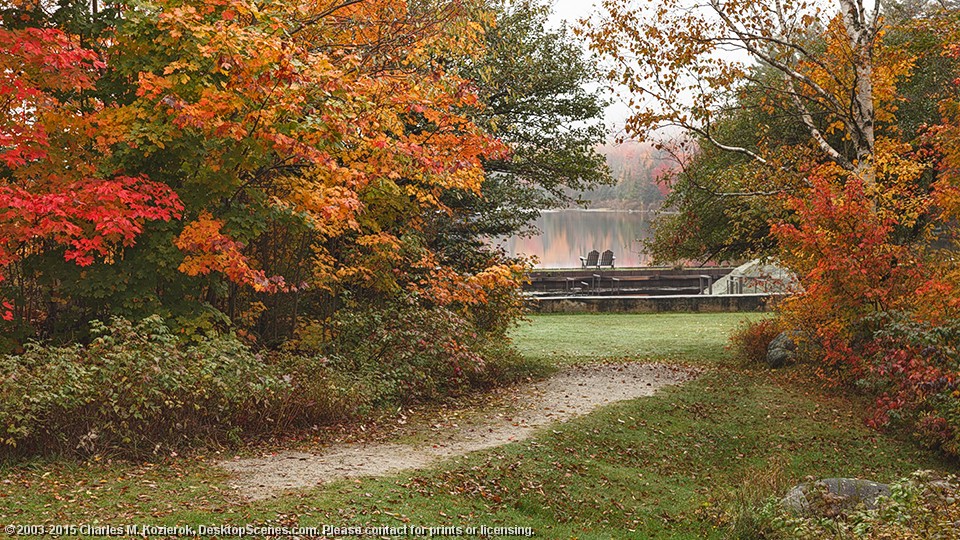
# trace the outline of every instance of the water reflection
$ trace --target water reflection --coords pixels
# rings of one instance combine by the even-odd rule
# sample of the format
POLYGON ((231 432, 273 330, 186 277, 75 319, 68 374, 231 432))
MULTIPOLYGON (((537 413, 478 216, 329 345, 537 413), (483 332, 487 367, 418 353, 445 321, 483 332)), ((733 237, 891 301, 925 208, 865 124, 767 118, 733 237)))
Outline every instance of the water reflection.
POLYGON ((649 223, 644 213, 637 212, 594 210, 562 210, 544 212, 535 224, 541 235, 526 238, 514 237, 497 240, 512 255, 535 255, 539 258, 538 268, 571 268, 580 266, 579 256, 585 256, 591 250, 595 249, 601 252, 607 249, 614 250, 617 267, 641 266, 649 263, 649 258, 642 250, 642 240, 650 235, 649 223))

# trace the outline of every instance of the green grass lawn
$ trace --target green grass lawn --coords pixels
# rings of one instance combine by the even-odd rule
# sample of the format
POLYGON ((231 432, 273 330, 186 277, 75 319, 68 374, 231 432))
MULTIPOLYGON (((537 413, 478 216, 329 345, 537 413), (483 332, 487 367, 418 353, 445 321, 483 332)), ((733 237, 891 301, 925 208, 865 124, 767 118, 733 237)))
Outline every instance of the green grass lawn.
POLYGON ((861 402, 799 386, 781 373, 739 370, 723 366, 725 336, 741 315, 701 314, 697 315, 539 315, 517 330, 515 340, 522 351, 561 363, 609 358, 668 359, 717 367, 686 384, 665 389, 654 396, 617 404, 543 432, 536 438, 452 460, 435 469, 359 481, 345 481, 257 503, 239 502, 226 486, 226 476, 206 458, 167 458, 158 464, 143 464, 39 460, 0 468, 0 525, 36 523, 245 524, 475 526, 530 526, 541 538, 731 538, 741 508, 776 494, 809 476, 858 476, 887 482, 923 467, 950 470, 952 466, 911 443, 869 430, 862 423, 861 402))
POLYGON ((639 360, 666 360, 699 363, 713 363, 725 357, 725 347, 729 334, 741 321, 758 319, 767 315, 758 313, 722 313, 708 314, 667 313, 663 314, 629 314, 533 315, 513 332, 514 342, 524 356, 534 360, 543 360, 563 364, 611 358, 639 360))

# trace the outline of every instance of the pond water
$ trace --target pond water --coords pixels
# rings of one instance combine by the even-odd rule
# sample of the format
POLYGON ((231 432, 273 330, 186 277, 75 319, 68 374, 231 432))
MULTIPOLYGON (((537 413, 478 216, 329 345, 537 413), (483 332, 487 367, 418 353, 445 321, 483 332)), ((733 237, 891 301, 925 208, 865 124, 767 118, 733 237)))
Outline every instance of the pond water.
POLYGON ((536 268, 580 268, 580 257, 594 249, 601 252, 609 248, 614 251, 616 267, 634 267, 649 264, 649 257, 643 251, 642 241, 650 236, 649 214, 639 212, 571 209, 544 212, 534 224, 541 234, 531 237, 512 237, 505 239, 498 239, 495 243, 503 246, 510 255, 532 255, 540 259, 536 268))

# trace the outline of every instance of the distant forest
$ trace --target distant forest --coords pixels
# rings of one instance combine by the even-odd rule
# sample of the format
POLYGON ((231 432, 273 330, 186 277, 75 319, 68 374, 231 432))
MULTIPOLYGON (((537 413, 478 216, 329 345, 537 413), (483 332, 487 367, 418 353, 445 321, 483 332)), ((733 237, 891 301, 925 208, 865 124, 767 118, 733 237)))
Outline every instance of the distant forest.
POLYGON ((666 180, 676 164, 667 153, 656 149, 649 144, 627 142, 620 144, 608 144, 601 147, 598 151, 605 156, 615 183, 608 185, 602 185, 592 190, 577 192, 573 195, 589 201, 589 208, 610 208, 649 211, 655 211, 659 209, 670 190, 666 180))

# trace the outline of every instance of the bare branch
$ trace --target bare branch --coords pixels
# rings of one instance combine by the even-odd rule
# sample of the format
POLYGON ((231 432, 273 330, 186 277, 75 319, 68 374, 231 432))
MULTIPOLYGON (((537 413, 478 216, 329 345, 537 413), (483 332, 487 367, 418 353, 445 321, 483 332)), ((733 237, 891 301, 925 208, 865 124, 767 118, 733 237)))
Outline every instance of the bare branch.
POLYGON ((881 7, 881 0, 875 0, 875 4, 873 12, 871 18, 869 30, 871 34, 871 39, 874 39, 878 34, 880 26, 879 19, 880 21, 881 7))
POLYGON ((295 28, 290 31, 291 35, 295 34, 303 30, 303 29, 316 23, 338 11, 349 6, 362 2, 363 0, 345 0, 344 2, 330 7, 311 17, 300 22, 295 28))
POLYGON ((793 191, 783 189, 764 191, 718 191, 703 185, 696 181, 694 173, 690 172, 684 161, 683 156, 680 156, 670 145, 659 145, 658 148, 668 153, 673 160, 677 162, 685 176, 686 180, 696 189, 704 192, 716 197, 727 198, 766 197, 782 195, 793 191))
POLYGON ((827 142, 815 124, 811 115, 797 93, 793 89, 793 82, 788 80, 787 83, 791 90, 791 97, 800 114, 801 119, 807 128, 811 136, 821 149, 830 159, 848 171, 852 171, 855 169, 854 165, 827 142))
POLYGON ((792 79, 798 81, 811 89, 839 112, 845 109, 839 102, 836 97, 807 76, 797 71, 786 64, 777 60, 754 45, 754 42, 771 42, 770 38, 750 34, 735 24, 723 10, 716 0, 710 0, 710 5, 721 18, 729 29, 742 41, 745 49, 760 60, 783 73, 792 79))

